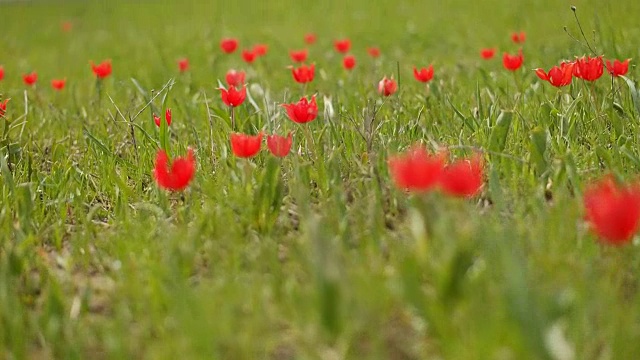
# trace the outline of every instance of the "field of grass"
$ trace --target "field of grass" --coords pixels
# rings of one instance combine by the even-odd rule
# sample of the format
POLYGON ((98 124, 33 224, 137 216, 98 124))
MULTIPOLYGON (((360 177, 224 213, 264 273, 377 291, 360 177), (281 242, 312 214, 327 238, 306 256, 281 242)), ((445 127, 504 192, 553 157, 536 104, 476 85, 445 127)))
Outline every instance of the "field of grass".
POLYGON ((635 359, 640 353, 639 239, 615 248, 600 241, 585 222, 582 195, 587 184, 610 173, 621 181, 633 181, 640 172, 640 110, 626 81, 606 74, 592 84, 578 79, 560 90, 538 79, 533 72, 585 54, 632 60, 627 79, 638 79, 636 59, 640 59, 640 2, 576 0, 577 13, 594 55, 586 46, 568 2, 555 0, 523 1, 350 0, 294 1, 109 1, 0 2, 0 64, 6 72, 0 83, 0 100, 11 98, 0 123, 0 359, 617 359, 635 359), (484 184, 479 195, 464 200, 435 191, 418 195, 398 189, 389 173, 388 159, 419 142, 432 150, 447 148, 452 160, 480 151, 484 161, 484 184), (249 97, 235 112, 236 132, 294 135, 290 155, 277 159, 265 149, 251 160, 235 157, 230 149, 231 119, 218 90, 229 68, 246 70, 249 97), (161 136, 152 117, 171 107, 174 119, 168 130, 168 153, 175 158, 194 148, 197 173, 185 192, 170 192, 158 187, 152 174, 161 136), (289 50, 307 48, 316 69, 315 80, 304 87, 291 78, 289 50), (315 94, 318 100, 318 119, 303 125, 290 121, 281 105, 315 94), (249 66, 237 52, 226 56, 218 45, 223 37, 238 37, 241 49, 263 42, 269 52, 249 66), (351 38, 357 65, 352 72, 345 71, 333 40, 351 38), (514 53, 523 48, 524 67, 513 73, 502 68, 502 52, 514 53), (112 59, 113 74, 98 83, 89 63, 112 59), (377 84, 385 75, 398 81, 398 91, 387 98, 378 94, 377 84), (426 86, 413 78, 413 67, 435 66, 435 77, 426 86), (21 76, 35 70, 39 76, 36 87, 26 87, 21 76), (487 61, 478 54, 484 47, 497 47, 497 57, 487 61), (66 88, 58 93, 49 84, 53 78, 67 78, 66 88), (524 44, 513 44, 510 33, 523 30, 528 35, 524 44), (189 71, 179 74, 176 60, 188 57, 189 71), (317 43, 307 46, 302 39, 307 32, 317 33, 317 43), (373 60, 365 49, 377 45, 383 55, 373 60))

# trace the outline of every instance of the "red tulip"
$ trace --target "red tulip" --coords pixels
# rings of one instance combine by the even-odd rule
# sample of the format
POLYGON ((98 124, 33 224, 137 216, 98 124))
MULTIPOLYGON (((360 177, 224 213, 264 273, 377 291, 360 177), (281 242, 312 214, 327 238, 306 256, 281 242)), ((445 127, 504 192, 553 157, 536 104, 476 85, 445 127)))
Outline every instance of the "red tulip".
POLYGON ((0 102, 0 117, 4 117, 5 113, 6 115, 7 105, 10 99, 5 99, 5 100, 0 102))
POLYGON ((493 58, 496 52, 496 49, 494 48, 482 48, 480 52, 481 57, 486 60, 493 58))
MULTIPOLYGON (((165 119, 168 127, 169 126, 171 125, 172 117, 171 109, 167 109, 165 113, 165 119)), ((158 116, 154 114, 153 113, 154 121, 157 127, 160 127, 161 125, 161 118, 158 116)))
POLYGON ((524 43, 526 38, 526 35, 524 31, 519 32, 521 33, 516 33, 514 32, 511 36, 511 38, 514 43, 524 43))
POLYGON ((578 58, 575 63, 574 70, 573 74, 577 77, 587 81, 594 81, 598 79, 602 76, 604 68, 604 64, 601 56, 596 57, 592 58, 589 56, 587 57, 578 58))
POLYGON ((254 50, 243 50, 242 53, 242 57, 245 62, 249 63, 253 63, 255 59, 256 59, 258 55, 256 51, 254 50))
POLYGON ((343 67, 347 70, 351 70, 355 67, 356 63, 355 57, 352 55, 346 55, 343 59, 343 67))
POLYGON ((343 53, 343 54, 348 52, 349 51, 351 47, 351 43, 349 39, 344 39, 340 40, 336 40, 334 43, 335 48, 337 52, 343 53))
POLYGON ((36 83, 37 79, 37 74, 36 72, 32 72, 32 73, 23 75, 23 80, 25 84, 29 86, 33 86, 36 83))
POLYGON ((231 87, 238 87, 244 85, 245 81, 245 72, 243 71, 237 71, 233 69, 231 69, 227 72, 226 76, 226 80, 227 84, 231 87))
POLYGON ((583 199, 586 212, 585 218, 590 225, 593 232, 605 242, 611 245, 622 245, 629 242, 638 229, 640 222, 640 185, 636 183, 629 185, 622 185, 616 184, 612 177, 608 177, 589 186, 585 191, 583 199))
POLYGON ((188 70, 189 66, 189 61, 187 58, 183 58, 178 60, 178 67, 180 72, 185 72, 188 70))
POLYGON ((253 51, 257 57, 266 55, 268 50, 268 46, 265 44, 258 44, 253 47, 253 51))
POLYGON ((228 90, 224 89, 225 88, 220 88, 222 101, 228 106, 232 107, 236 107, 243 103, 246 97, 246 85, 243 85, 242 89, 239 91, 236 90, 234 86, 230 86, 228 90))
POLYGON ((377 47, 371 47, 367 48, 367 50, 368 54, 373 58, 376 58, 380 56, 381 52, 379 48, 377 47))
POLYGON ((622 62, 616 59, 611 64, 610 60, 606 60, 606 66, 607 70, 611 75, 616 77, 620 76, 624 76, 628 71, 628 67, 630 59, 627 59, 623 61, 622 62))
POLYGON ((428 82, 433 79, 434 71, 432 64, 431 66, 430 64, 428 68, 421 68, 419 71, 414 65, 414 75, 415 79, 421 82, 428 82))
POLYGON ((280 157, 284 157, 289 154, 292 143, 292 135, 290 131, 286 137, 275 135, 276 134, 267 136, 267 145, 270 152, 275 156, 280 157))
POLYGON ((55 79, 51 81, 51 84, 54 89, 60 91, 64 89, 66 83, 66 79, 55 79))
POLYGON ((302 65, 297 68, 291 68, 293 76, 296 82, 301 83, 305 83, 313 81, 314 77, 315 69, 315 65, 311 64, 310 66, 302 65))
POLYGON ((160 149, 157 154, 154 171, 154 177, 159 187, 170 190, 177 191, 185 189, 193 179, 195 172, 195 161, 192 149, 188 149, 188 153, 186 158, 178 157, 171 163, 170 168, 168 167, 169 161, 168 157, 164 150, 160 149))
POLYGON ((229 54, 233 53, 238 47, 238 40, 233 38, 226 38, 221 40, 220 45, 221 48, 224 53, 229 54))
POLYGON ((238 133, 231 133, 231 142, 232 152, 238 157, 245 158, 249 158, 254 156, 258 154, 260 150, 263 136, 262 132, 255 136, 251 136, 246 134, 238 133))
POLYGON ((399 188, 417 192, 422 192, 430 190, 437 185, 443 173, 444 165, 444 155, 430 155, 422 145, 415 145, 404 154, 398 155, 390 158, 388 163, 392 177, 397 187, 399 188))
POLYGON ((396 92, 397 88, 397 84, 395 80, 391 79, 389 79, 385 76, 378 84, 378 91, 381 95, 385 96, 389 96, 396 92))
POLYGON ((63 21, 61 24, 62 31, 65 32, 69 32, 72 30, 73 26, 73 24, 69 21, 63 21))
POLYGON ((315 34, 311 33, 307 33, 304 37, 304 39, 305 43, 310 45, 315 43, 317 38, 317 37, 315 34))
POLYGON ((560 67, 556 66, 552 67, 547 74, 542 68, 535 69, 536 75, 541 79, 548 82, 552 85, 556 87, 560 87, 568 85, 571 83, 573 75, 573 69, 575 64, 571 62, 562 62, 560 67))
POLYGON ((300 124, 305 123, 312 121, 316 118, 318 111, 315 95, 311 97, 311 101, 308 101, 305 97, 301 98, 298 103, 284 104, 282 105, 286 110, 288 117, 293 121, 300 124))
POLYGON ((5 74, 4 67, 2 66, 0 66, 0 81, 3 80, 5 74))
POLYGON ((523 59, 522 49, 520 49, 517 55, 511 55, 505 52, 503 56, 503 65, 507 70, 514 71, 518 70, 521 66, 523 62, 524 58, 523 59))
POLYGON ((305 49, 301 50, 293 50, 289 52, 289 54, 293 62, 305 62, 307 58, 308 53, 309 52, 305 49))
POLYGON ((100 63, 101 64, 96 65, 92 62, 91 61, 91 66, 93 71, 97 78, 102 79, 103 79, 109 76, 112 72, 112 67, 111 60, 105 60, 100 63))
POLYGON ((461 159, 445 167, 440 182, 440 186, 445 193, 453 196, 462 197, 471 197, 477 194, 480 190, 483 184, 483 166, 481 156, 477 154, 470 159, 461 159))

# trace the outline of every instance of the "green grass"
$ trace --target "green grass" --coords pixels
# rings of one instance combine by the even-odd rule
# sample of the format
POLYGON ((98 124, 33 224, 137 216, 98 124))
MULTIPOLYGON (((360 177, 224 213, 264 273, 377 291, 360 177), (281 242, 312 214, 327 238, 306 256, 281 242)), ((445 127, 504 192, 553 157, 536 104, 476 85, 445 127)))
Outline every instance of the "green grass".
MULTIPOLYGON (((611 172, 623 179, 634 179, 640 171, 640 116, 622 79, 612 85, 606 73, 593 89, 575 80, 560 98, 556 89, 537 80, 532 70, 589 52, 564 32, 580 35, 568 3, 553 1, 397 1, 239 1, 231 2, 179 1, 41 2, 0 3, 0 63, 7 73, 0 85, 2 98, 11 98, 6 120, 0 120, 0 358, 302 359, 633 359, 640 351, 639 241, 619 249, 601 245, 584 224, 580 192, 589 181, 611 172), (454 200, 438 193, 417 197, 395 189, 388 173, 386 159, 417 142, 448 147, 453 156, 470 155, 474 147, 486 151, 486 182, 481 195, 470 200, 454 200), (230 120, 216 88, 228 68, 247 69, 253 105, 247 102, 237 111, 241 131, 294 132, 294 152, 280 161, 265 151, 250 161, 234 158, 229 146, 230 120), (151 114, 172 107, 169 147, 172 156, 185 154, 188 146, 196 149, 197 176, 184 194, 159 190, 151 175, 159 138, 151 114), (320 117, 308 125, 314 141, 308 145, 301 127, 288 120, 279 104, 296 101, 303 93, 288 69, 288 49, 304 48, 303 34, 314 30, 319 39, 309 52, 318 69, 305 94, 318 93, 320 117), (242 45, 269 44, 269 53, 252 67, 244 64, 238 55, 222 56, 217 44, 223 36, 238 36, 242 45), (509 33, 526 30, 525 65, 514 76, 501 68, 501 51, 516 52, 509 33), (347 75, 332 47, 333 38, 351 37, 358 66, 347 75), (89 62, 112 58, 114 71, 98 93, 89 62), (437 73, 428 90, 412 79, 412 67, 433 63, 437 73), (382 102, 375 84, 386 74, 400 80, 399 92, 382 102), (492 45, 501 49, 493 62, 480 61, 479 49, 492 45), (25 90, 20 75, 38 70, 38 88, 25 90), (57 94, 48 86, 51 78, 67 77, 67 89, 57 94), (184 55, 192 61, 187 76, 178 75, 176 61, 184 55), (365 55, 367 46, 379 45, 384 55, 375 62, 365 55), (513 116, 509 129, 501 128, 498 118, 503 111, 513 116), (376 130, 367 139, 366 124, 374 110, 376 130), (60 31, 60 22, 69 20, 75 26, 69 34, 60 31), (574 357, 558 356, 558 346, 569 346, 574 357), (325 111, 329 101, 336 113, 330 118, 325 111)), ((640 58, 637 2, 575 1, 588 41, 609 58, 640 58)), ((633 65, 628 78, 638 78, 633 65)))

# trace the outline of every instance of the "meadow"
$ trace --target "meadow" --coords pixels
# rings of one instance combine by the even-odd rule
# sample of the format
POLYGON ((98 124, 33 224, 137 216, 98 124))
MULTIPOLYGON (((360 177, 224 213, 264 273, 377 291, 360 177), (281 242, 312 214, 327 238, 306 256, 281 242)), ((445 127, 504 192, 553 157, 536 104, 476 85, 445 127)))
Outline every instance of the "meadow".
MULTIPOLYGON (((623 201, 611 210, 614 224, 604 231, 589 213, 588 189, 603 180, 627 185, 633 200, 640 171, 640 94, 637 89, 640 29, 640 4, 632 1, 381 0, 263 1, 0 1, 0 69, 0 161, 0 359, 635 359, 640 353, 639 239, 636 235, 640 201, 623 201), (420 161, 396 168, 413 149, 425 149, 429 158, 454 163, 476 158, 481 165, 480 182, 465 196, 454 196, 437 186, 411 188, 420 175, 420 161), (632 61, 622 78, 605 71, 595 82, 569 75, 572 83, 556 88, 534 72, 585 56, 632 61), (245 72, 246 99, 231 111, 221 96, 230 68, 245 72), (259 154, 242 158, 230 142, 233 133, 264 134, 259 154), (290 50, 308 49, 306 64, 316 67, 313 81, 302 84, 294 80, 290 50), (315 96, 318 116, 305 123, 293 122, 285 106, 315 96), (273 155, 265 137, 292 134, 292 147, 281 158, 273 155), (179 181, 159 169, 159 148, 172 160, 181 158, 179 181), (356 66, 348 71, 334 41, 349 38, 356 66), (514 55, 521 49, 524 61, 513 72, 504 67, 503 53, 514 55), (263 43, 267 51, 249 64, 240 54, 263 43), (413 69, 433 66, 434 74, 426 83, 416 80, 413 69), (228 55, 221 47, 222 39, 238 39, 238 48, 228 55), (624 230, 624 241, 611 241, 606 235, 624 230), (37 72, 36 84, 27 85, 22 75, 37 72), (379 92, 379 82, 386 76, 394 85, 379 92), (481 49, 496 49, 494 57, 482 58, 481 49), (54 79, 65 81, 62 90, 51 87, 54 79), (163 121, 166 110, 171 108, 171 124, 163 121), (105 61, 112 68, 91 68, 105 61)), ((468 186, 465 171, 452 179, 468 186)))

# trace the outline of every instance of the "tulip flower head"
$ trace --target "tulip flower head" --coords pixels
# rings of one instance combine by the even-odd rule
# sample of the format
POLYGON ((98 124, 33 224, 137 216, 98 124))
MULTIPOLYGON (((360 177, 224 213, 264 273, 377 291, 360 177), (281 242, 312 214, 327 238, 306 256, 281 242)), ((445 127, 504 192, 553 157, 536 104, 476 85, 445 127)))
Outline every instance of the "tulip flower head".
POLYGON ((4 117, 4 116, 6 113, 7 109, 7 105, 10 99, 6 99, 2 101, 0 101, 0 117, 4 117))
POLYGON ((178 68, 180 72, 186 72, 189 68, 189 61, 187 58, 183 58, 178 60, 178 68))
POLYGON ((23 80, 26 86, 34 86, 37 81, 37 73, 35 72, 31 72, 33 73, 25 74, 23 76, 23 80))
POLYGON ((337 40, 334 42, 334 46, 337 52, 344 54, 345 54, 350 51, 351 45, 351 41, 348 39, 340 39, 342 40, 337 40))
POLYGON ((305 49, 301 50, 293 50, 289 52, 290 57, 293 62, 299 62, 301 63, 306 61, 308 55, 308 51, 305 49))
POLYGON ((309 45, 313 44, 316 42, 317 38, 317 36, 313 33, 306 33, 304 37, 304 42, 309 45))
POLYGON ((483 59, 487 60, 491 59, 495 56, 496 50, 495 48, 483 48, 482 50, 481 48, 480 54, 482 58, 483 59))
POLYGON ((225 79, 229 87, 238 87, 244 85, 245 81, 245 72, 243 71, 237 71, 234 69, 230 69, 226 74, 225 79))
POLYGON ((92 70, 95 75, 98 79, 103 79, 111 75, 112 71, 112 67, 111 60, 105 60, 101 62, 101 63, 97 65, 92 62, 91 63, 92 70))
POLYGON ((575 63, 574 70, 574 76, 590 82, 594 81, 598 79, 602 76, 604 69, 604 63, 601 56, 595 57, 593 58, 589 56, 587 57, 578 58, 575 63))
POLYGON ((612 177, 608 177, 591 185, 586 189, 583 198, 584 205, 586 213, 585 219, 590 225, 591 229, 604 243, 612 245, 622 245, 630 242, 632 238, 637 231, 640 224, 640 185, 636 183, 629 185, 620 185, 616 183, 612 177))
POLYGON ((378 84, 378 92, 382 95, 386 97, 391 95, 396 92, 397 88, 397 84, 396 81, 392 78, 388 78, 385 76, 378 84))
POLYGON ((291 67, 293 77, 296 82, 304 84, 313 81, 315 72, 315 65, 311 64, 310 66, 302 65, 297 68, 291 67))
POLYGON ((401 189, 405 189, 414 192, 425 192, 434 188, 439 182, 444 170, 444 157, 442 154, 432 155, 421 145, 416 145, 404 153, 390 158, 388 163, 391 175, 397 187, 401 189))
POLYGON ((0 81, 2 81, 4 77, 5 73, 4 67, 2 66, 0 66, 0 81))
POLYGON ((523 31, 522 31, 518 33, 516 32, 512 33, 511 38, 511 39, 514 43, 521 44, 525 42, 526 38, 526 33, 523 31))
POLYGON ((229 54, 235 52, 238 47, 238 40, 233 38, 223 38, 220 43, 220 47, 224 53, 229 54))
POLYGON ((258 57, 266 55, 268 51, 268 46, 265 44, 256 44, 252 49, 256 56, 258 57))
POLYGON ((235 156, 243 158, 249 158, 254 156, 258 154, 261 148, 263 133, 261 132, 255 136, 247 135, 249 134, 235 133, 231 133, 231 143, 232 151, 235 156))
POLYGON ((223 88, 218 88, 221 92, 221 96, 222 100, 227 106, 232 107, 236 107, 243 103, 246 97, 246 85, 243 85, 242 89, 239 92, 234 86, 230 86, 228 90, 223 88))
POLYGON ((369 47, 367 48, 367 52, 372 58, 376 58, 380 56, 381 54, 381 52, 379 48, 377 47, 369 47))
POLYGON ((66 79, 55 79, 51 81, 52 88, 56 90, 60 91, 64 89, 66 83, 66 79))
MULTIPOLYGON (((172 114, 171 109, 167 109, 165 113, 165 119, 168 127, 169 126, 171 125, 172 118, 172 114)), ((158 116, 154 114, 153 113, 154 121, 157 127, 160 127, 161 125, 161 118, 158 116)))
POLYGON ((355 57, 352 55, 345 55, 343 59, 343 66, 346 70, 350 71, 355 67, 356 63, 355 57))
POLYGON ((285 108, 288 116, 291 120, 297 123, 302 124, 312 121, 317 117, 318 109, 315 96, 316 95, 312 96, 309 102, 306 97, 301 98, 297 103, 284 104, 280 106, 285 108))
POLYGON ((179 191, 185 189, 192 180, 195 174, 195 161, 193 151, 192 149, 188 149, 188 153, 186 157, 177 157, 169 166, 169 160, 167 155, 164 150, 160 149, 157 154, 154 171, 154 177, 159 187, 173 191, 179 191))
POLYGON ((507 70, 511 71, 515 71, 517 70, 522 66, 524 58, 523 56, 522 49, 520 49, 516 55, 512 55, 505 52, 503 55, 503 65, 507 70))
POLYGON ((433 79, 434 72, 433 65, 430 65, 426 68, 422 68, 418 70, 414 65, 414 76, 416 80, 424 83, 428 82, 433 79))
POLYGON ((267 136, 267 146, 269 150, 274 156, 279 157, 285 157, 290 151, 292 144, 292 135, 290 131, 286 137, 275 135, 271 135, 267 136))
POLYGON ((483 183, 483 163, 480 155, 476 154, 470 159, 464 159, 458 160, 451 164, 445 167, 439 182, 441 188, 446 194, 457 197, 471 197, 476 195, 482 187, 483 183))
POLYGON ((614 77, 623 76, 628 72, 628 67, 630 59, 627 59, 621 62, 620 60, 616 59, 612 63, 610 60, 606 60, 606 67, 608 72, 614 77))
POLYGON ((560 66, 555 66, 550 69, 547 74, 543 69, 539 68, 534 70, 536 74, 541 80, 548 81, 552 85, 556 87, 561 87, 569 85, 571 83, 575 64, 571 62, 562 62, 560 66))
POLYGON ((242 53, 242 57, 245 62, 249 63, 249 64, 254 62, 258 55, 256 51, 252 49, 253 50, 243 50, 242 53))

